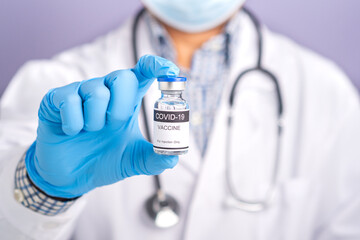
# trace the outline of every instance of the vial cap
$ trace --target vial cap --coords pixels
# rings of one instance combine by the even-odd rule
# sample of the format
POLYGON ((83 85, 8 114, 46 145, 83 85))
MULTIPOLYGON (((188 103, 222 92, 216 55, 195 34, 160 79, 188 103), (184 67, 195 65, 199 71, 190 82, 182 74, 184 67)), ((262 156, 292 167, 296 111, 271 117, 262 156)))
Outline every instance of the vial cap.
POLYGON ((159 77, 157 78, 158 82, 185 82, 187 81, 186 77, 159 77))
POLYGON ((185 90, 186 82, 186 77, 158 77, 159 88, 160 90, 175 91, 181 90, 181 91, 185 90))

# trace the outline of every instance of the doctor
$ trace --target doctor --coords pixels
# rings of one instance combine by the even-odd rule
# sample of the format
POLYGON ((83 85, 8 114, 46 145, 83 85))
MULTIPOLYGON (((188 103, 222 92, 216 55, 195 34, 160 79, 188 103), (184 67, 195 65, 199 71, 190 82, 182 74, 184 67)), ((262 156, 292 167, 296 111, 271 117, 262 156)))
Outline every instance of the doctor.
MULTIPOLYGON (((257 65, 259 52, 257 30, 250 16, 241 10, 244 0, 180 1, 142 0, 147 10, 139 17, 136 29, 133 18, 116 30, 92 43, 66 51, 49 60, 31 61, 21 68, 9 85, 1 100, 0 171, 0 239, 266 239, 360 239, 360 147, 360 107, 357 92, 347 78, 335 64, 285 38, 262 27, 262 66, 276 76, 281 90, 283 113, 279 120, 276 86, 269 76, 259 70, 247 75, 236 88, 232 113, 232 127, 228 130, 229 99, 238 74, 257 65), (176 76, 180 74, 190 79, 185 96, 191 107, 191 147, 188 154, 180 157, 168 157, 155 154, 150 143, 142 136, 146 133, 145 118, 151 127, 153 104, 159 95, 154 79, 159 76, 176 76), (161 189, 178 202, 179 222, 171 228, 159 229, 148 215, 144 204, 155 190, 153 175, 161 174, 161 189), (251 212, 240 206, 236 195, 248 201, 266 202, 266 208, 251 212), (277 127, 280 119, 282 128, 281 139, 277 127), (133 55, 144 56, 135 64, 133 55), (266 194, 272 189, 270 198, 266 194), (136 37, 134 46, 133 29, 136 37)), ((170 214, 162 227, 177 216, 170 214)))

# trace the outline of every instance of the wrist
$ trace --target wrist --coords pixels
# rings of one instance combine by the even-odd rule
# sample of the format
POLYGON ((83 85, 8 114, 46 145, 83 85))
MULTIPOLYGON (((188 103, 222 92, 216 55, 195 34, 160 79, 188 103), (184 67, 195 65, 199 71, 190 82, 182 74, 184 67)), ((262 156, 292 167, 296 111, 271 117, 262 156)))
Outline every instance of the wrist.
POLYGON ((30 178, 27 172, 26 173, 26 177, 29 182, 38 192, 43 194, 47 197, 51 198, 57 201, 65 202, 68 201, 73 201, 79 198, 80 198, 80 196, 72 198, 63 198, 59 197, 51 196, 46 193, 34 184, 30 178))
POLYGON ((16 201, 35 212, 45 215, 49 216, 53 216, 61 213, 66 211, 75 201, 75 199, 60 199, 48 196, 43 192, 38 189, 31 181, 27 176, 27 172, 25 167, 24 156, 19 162, 16 168, 15 175, 15 183, 14 196, 16 201))
POLYGON ((52 198, 55 199, 61 199, 64 201, 70 200, 72 199, 76 199, 81 196, 77 195, 77 196, 70 193, 66 191, 61 187, 53 185, 44 179, 42 177, 37 170, 36 165, 37 160, 36 155, 36 140, 30 147, 26 153, 25 158, 25 166, 27 174, 26 175, 29 180, 33 185, 33 186, 47 196, 52 198))

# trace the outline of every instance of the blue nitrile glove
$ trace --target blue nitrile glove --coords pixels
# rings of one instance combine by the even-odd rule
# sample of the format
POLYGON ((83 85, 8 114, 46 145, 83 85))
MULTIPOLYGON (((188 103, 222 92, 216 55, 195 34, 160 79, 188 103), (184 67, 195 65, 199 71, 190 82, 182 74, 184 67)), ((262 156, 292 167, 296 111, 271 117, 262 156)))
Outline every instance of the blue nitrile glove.
POLYGON ((171 61, 155 56, 147 55, 142 57, 133 69, 115 71, 104 77, 74 83, 50 90, 42 100, 39 111, 39 123, 36 140, 27 152, 25 160, 29 176, 36 186, 49 195, 64 198, 71 198, 79 196, 97 187, 114 183, 128 177, 141 174, 152 175, 160 174, 166 169, 174 167, 178 161, 178 156, 164 156, 154 153, 152 144, 146 141, 139 130, 138 117, 142 98, 156 77, 161 76, 178 76, 179 70, 171 61))

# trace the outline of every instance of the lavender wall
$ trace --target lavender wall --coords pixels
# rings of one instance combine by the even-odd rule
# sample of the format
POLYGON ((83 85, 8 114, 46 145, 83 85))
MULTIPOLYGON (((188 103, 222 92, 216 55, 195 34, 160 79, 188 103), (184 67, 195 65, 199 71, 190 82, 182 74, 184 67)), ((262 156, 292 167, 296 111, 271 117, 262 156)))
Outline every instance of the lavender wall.
MULTIPOLYGON (((0 0, 0 95, 9 81, 19 67, 29 59, 50 57, 58 52, 93 39, 93 38, 114 28, 135 12, 140 6, 139 0, 66 0, 58 1, 30 0, 24 1, 0 0)), ((255 11, 262 21, 272 29, 290 36, 298 42, 313 49, 337 62, 346 72, 360 89, 360 29, 357 25, 360 21, 360 16, 357 12, 360 8, 360 1, 354 0, 341 1, 337 0, 248 0, 248 5, 255 11)))

